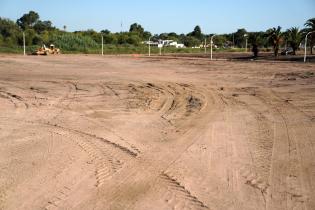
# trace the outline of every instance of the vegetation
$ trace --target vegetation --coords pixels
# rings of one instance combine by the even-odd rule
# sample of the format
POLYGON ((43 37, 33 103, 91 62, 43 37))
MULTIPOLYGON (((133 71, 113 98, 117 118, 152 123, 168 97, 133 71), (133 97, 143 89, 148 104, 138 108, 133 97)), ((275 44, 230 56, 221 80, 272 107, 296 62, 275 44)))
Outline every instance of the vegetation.
POLYGON ((296 55, 296 51, 299 47, 300 44, 302 40, 302 34, 298 27, 293 27, 289 29, 288 29, 285 34, 288 44, 289 44, 293 51, 293 55, 296 55))
MULTIPOLYGON (((83 31, 67 32, 67 25, 60 29, 54 27, 52 22, 48 20, 41 20, 39 14, 31 10, 29 13, 23 15, 15 22, 6 18, 0 18, 0 52, 22 52, 23 38, 22 33, 25 32, 25 40, 28 52, 37 48, 41 45, 53 43, 65 53, 99 53, 101 48, 101 38, 103 35, 104 47, 105 53, 146 53, 148 46, 142 43, 151 37, 151 41, 166 40, 173 40, 183 44, 188 48, 182 49, 177 49, 174 47, 167 47, 163 48, 163 52, 167 53, 176 52, 194 52, 199 53, 203 51, 200 47, 204 47, 205 38, 209 47, 211 34, 204 34, 200 26, 196 26, 193 31, 187 34, 178 34, 174 32, 157 34, 152 34, 144 29, 140 24, 136 23, 131 25, 129 31, 125 32, 113 33, 105 29, 99 32, 95 31, 91 29, 83 31)), ((282 32, 280 27, 270 29, 265 32, 247 32, 246 29, 238 29, 235 33, 215 35, 214 42, 217 48, 216 50, 243 51, 245 46, 246 39, 248 39, 248 47, 255 49, 257 55, 259 49, 263 49, 273 48, 275 57, 285 42, 293 49, 294 53, 297 51, 306 34, 311 31, 315 31, 315 18, 311 18, 305 24, 306 29, 300 30, 295 27, 289 29, 285 32, 282 32)), ((315 34, 311 34, 309 40, 312 47, 315 45, 315 34)), ((153 47, 152 51, 159 51, 153 47)))
MULTIPOLYGON (((315 31, 315 18, 314 18, 307 20, 307 22, 305 23, 305 27, 307 28, 304 29, 305 33, 311 32, 315 31)), ((310 35, 310 39, 311 55, 313 52, 312 50, 315 45, 315 33, 311 34, 310 35)))
POLYGON ((280 46, 280 45, 283 41, 283 35, 284 35, 281 31, 281 27, 279 26, 276 28, 272 28, 268 30, 267 30, 266 34, 269 42, 272 46, 273 48, 275 57, 279 56, 278 55, 278 53, 280 46))

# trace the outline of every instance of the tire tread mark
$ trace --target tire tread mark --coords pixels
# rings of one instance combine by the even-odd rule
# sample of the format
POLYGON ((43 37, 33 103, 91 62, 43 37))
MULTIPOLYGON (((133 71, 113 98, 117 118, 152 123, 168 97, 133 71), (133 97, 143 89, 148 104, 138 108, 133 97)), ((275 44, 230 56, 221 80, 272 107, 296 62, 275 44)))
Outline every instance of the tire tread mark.
POLYGON ((178 181, 173 177, 164 172, 162 172, 159 176, 159 178, 162 182, 163 183, 167 185, 168 189, 170 192, 166 193, 168 194, 168 199, 166 199, 169 204, 173 206, 173 208, 176 208, 176 203, 174 207, 172 204, 172 200, 173 201, 175 196, 180 194, 180 198, 181 197, 179 202, 187 203, 187 205, 193 207, 193 209, 209 209, 209 207, 195 196, 191 194, 191 192, 187 189, 178 181))

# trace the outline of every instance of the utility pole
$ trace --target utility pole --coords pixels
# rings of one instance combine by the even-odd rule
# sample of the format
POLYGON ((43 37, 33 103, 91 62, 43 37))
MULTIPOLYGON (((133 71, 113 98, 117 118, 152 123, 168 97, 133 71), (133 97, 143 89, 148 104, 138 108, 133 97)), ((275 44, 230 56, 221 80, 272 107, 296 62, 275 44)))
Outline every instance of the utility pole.
POLYGON ((307 48, 307 39, 308 35, 315 32, 315 31, 312 31, 308 33, 307 34, 305 38, 305 47, 304 60, 304 64, 306 62, 307 48))
POLYGON ((210 57, 212 61, 213 59, 213 38, 217 35, 213 34, 215 35, 211 36, 210 43, 210 57))
POLYGON ((24 56, 26 55, 26 51, 25 42, 25 33, 23 31, 23 44, 24 56))

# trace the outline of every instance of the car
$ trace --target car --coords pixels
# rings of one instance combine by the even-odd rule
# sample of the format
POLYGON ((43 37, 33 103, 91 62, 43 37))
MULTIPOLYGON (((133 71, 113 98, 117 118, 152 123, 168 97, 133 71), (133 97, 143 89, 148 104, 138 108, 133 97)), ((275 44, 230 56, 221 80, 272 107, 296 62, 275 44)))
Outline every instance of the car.
POLYGON ((291 47, 284 49, 281 53, 281 55, 292 55, 293 53, 293 49, 291 47))

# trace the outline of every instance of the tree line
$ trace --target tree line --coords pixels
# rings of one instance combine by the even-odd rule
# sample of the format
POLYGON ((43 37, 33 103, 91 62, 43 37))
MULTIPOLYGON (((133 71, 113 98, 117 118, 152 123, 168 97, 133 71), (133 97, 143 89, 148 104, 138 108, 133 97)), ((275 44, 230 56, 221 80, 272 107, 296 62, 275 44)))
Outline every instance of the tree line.
MULTIPOLYGON (((102 37, 105 44, 113 46, 126 45, 133 46, 137 46, 141 45, 143 41, 147 40, 151 37, 152 41, 163 40, 173 40, 183 44, 187 47, 193 47, 205 44, 206 39, 209 44, 210 38, 213 34, 203 34, 200 26, 196 26, 193 31, 187 34, 178 34, 174 32, 169 33, 153 34, 147 31, 139 24, 135 23, 130 26, 129 31, 123 32, 118 32, 114 33, 106 29, 99 32, 91 29, 83 31, 67 32, 65 26, 61 29, 55 28, 50 20, 41 20, 38 12, 30 11, 29 13, 22 15, 16 22, 6 18, 0 18, 0 47, 9 47, 21 46, 23 43, 22 31, 25 33, 25 41, 27 46, 38 45, 53 43, 60 48, 64 50, 75 51, 83 51, 90 48, 98 48, 102 37)), ((265 49, 272 48, 275 56, 277 56, 281 47, 288 46, 292 48, 294 55, 308 32, 315 31, 315 17, 306 21, 305 28, 301 29, 293 27, 283 32, 280 26, 263 31, 257 32, 249 32, 244 29, 239 29, 234 33, 216 35, 213 40, 214 44, 220 48, 224 49, 235 48, 244 48, 246 39, 248 39, 248 47, 265 49)), ((315 44, 315 33, 308 36, 312 54, 312 49, 315 44)))

